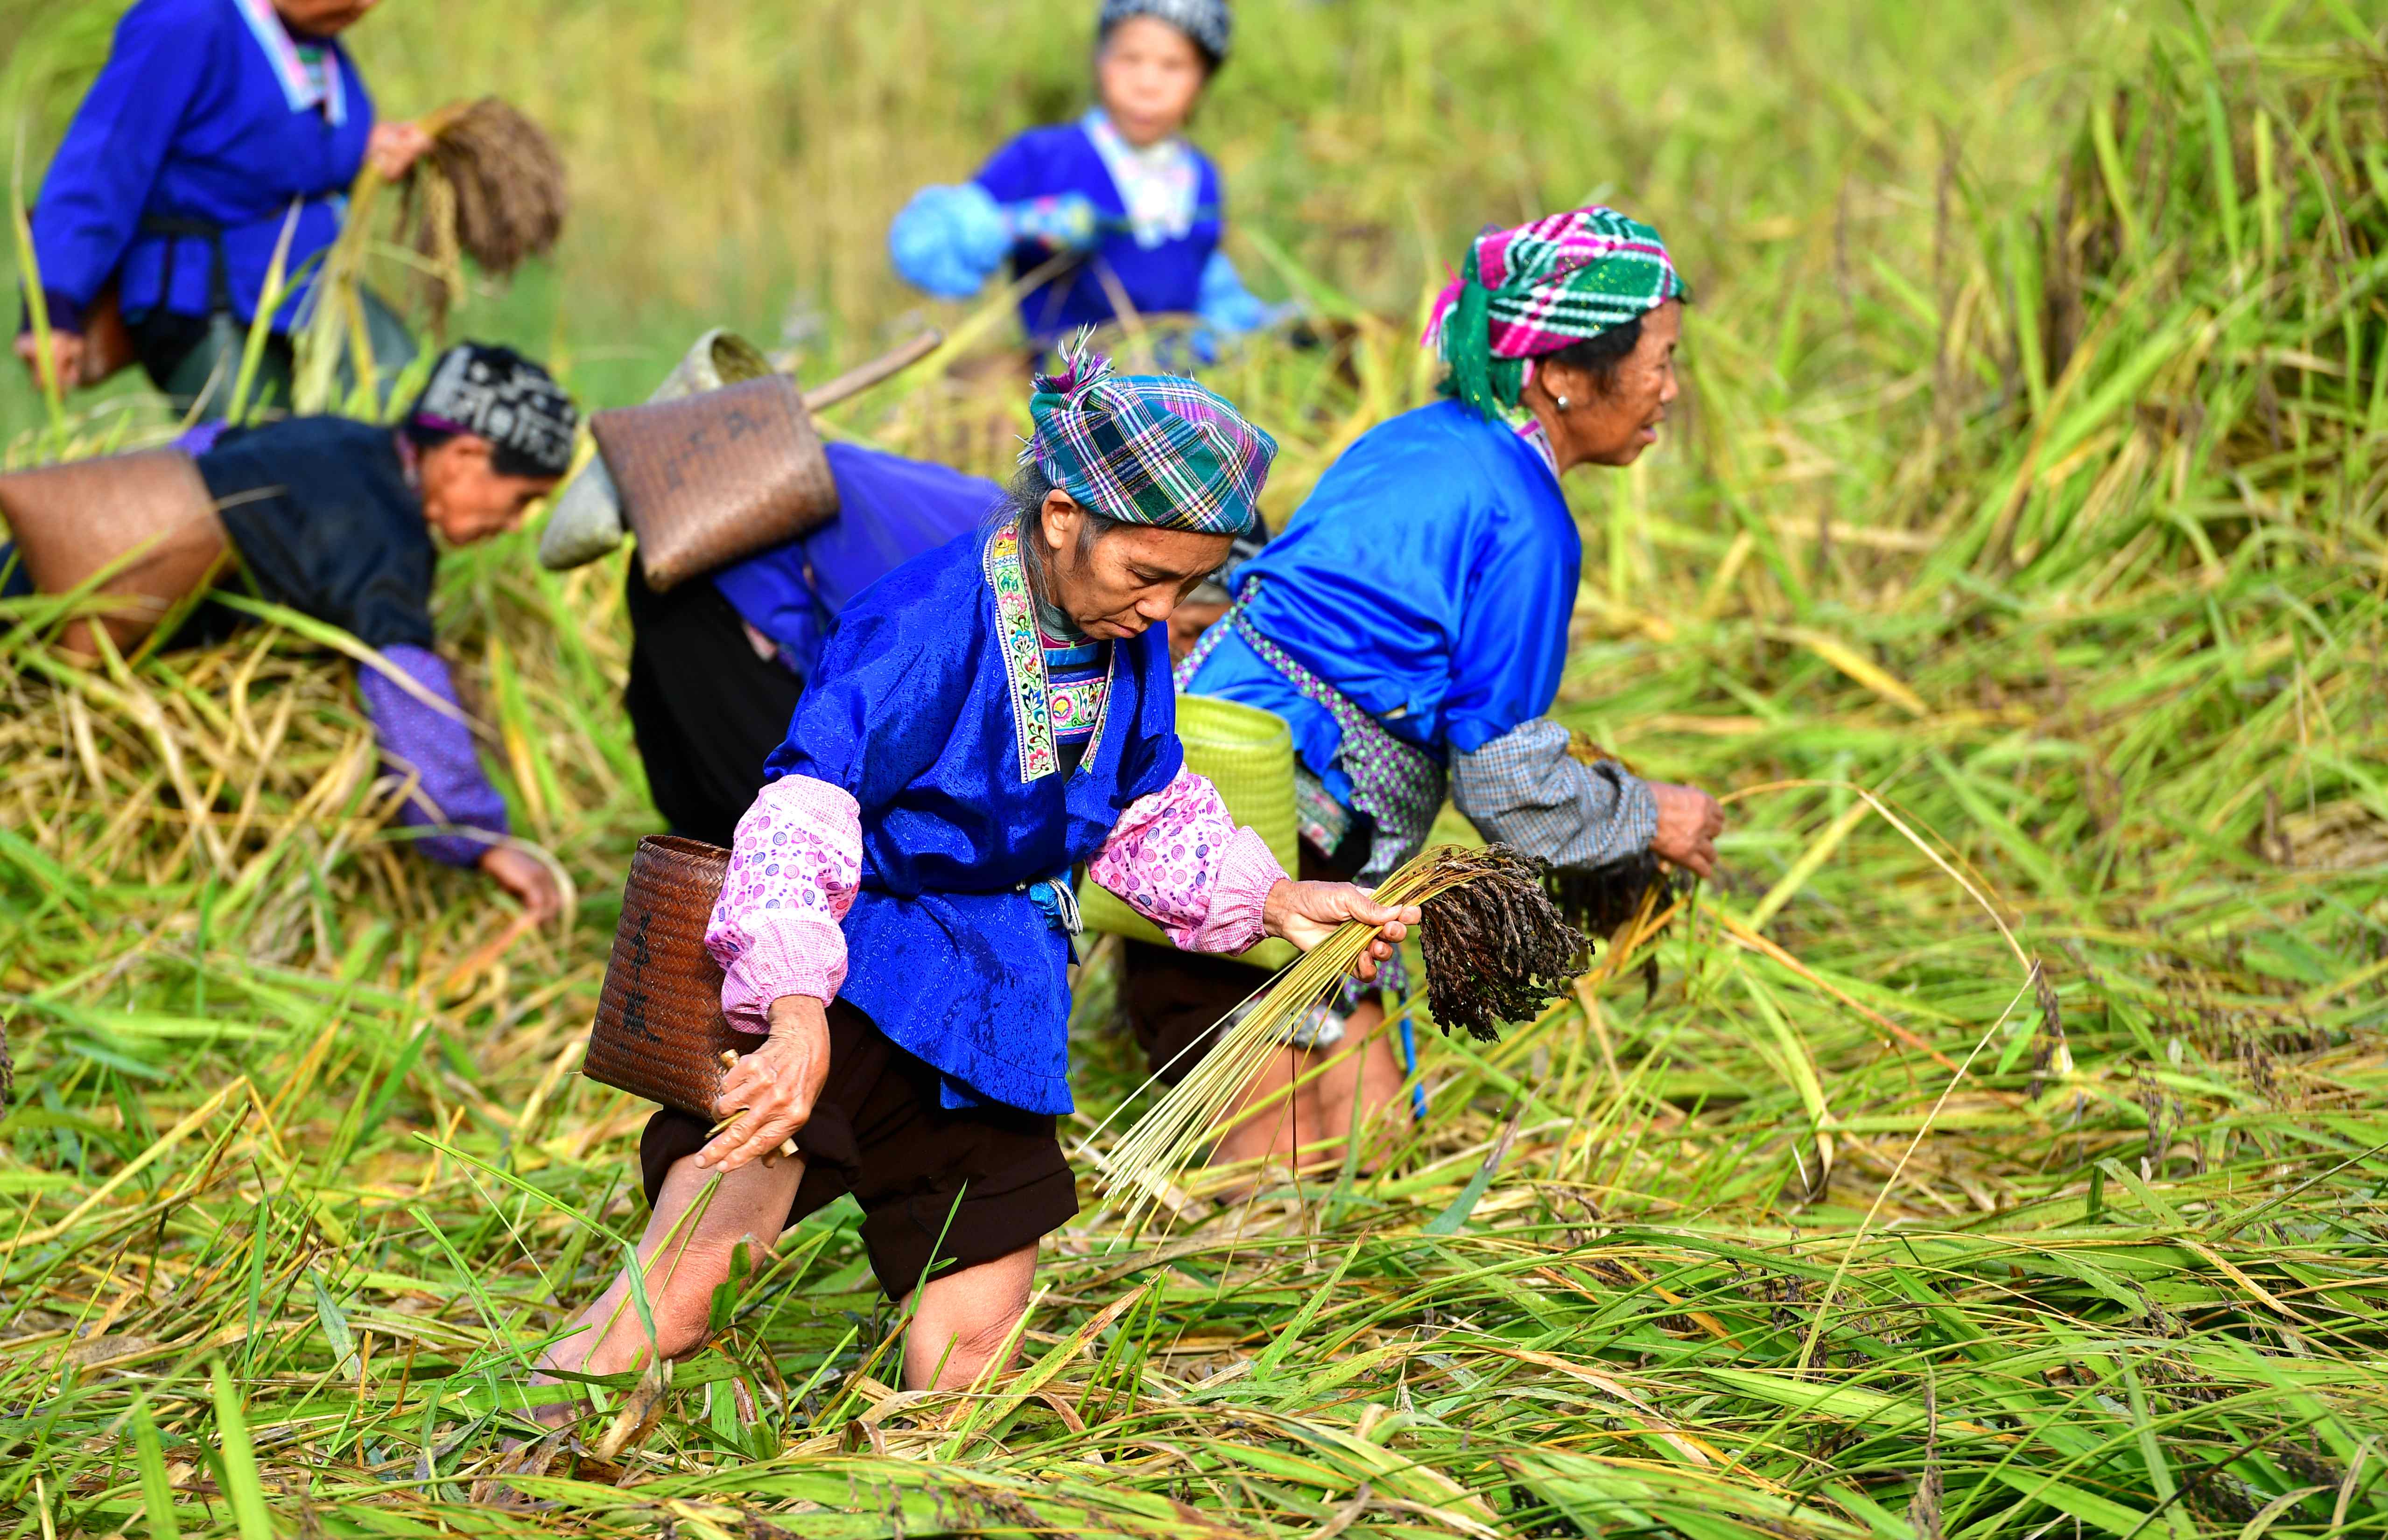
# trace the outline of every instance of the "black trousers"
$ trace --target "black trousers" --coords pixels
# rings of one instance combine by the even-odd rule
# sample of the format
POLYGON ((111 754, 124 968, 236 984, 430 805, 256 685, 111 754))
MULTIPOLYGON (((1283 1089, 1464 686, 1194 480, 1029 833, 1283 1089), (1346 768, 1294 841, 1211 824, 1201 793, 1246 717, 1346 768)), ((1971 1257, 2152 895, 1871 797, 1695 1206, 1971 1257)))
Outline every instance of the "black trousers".
POLYGON ((737 824, 761 789, 764 760, 785 738, 802 685, 781 663, 757 656, 735 611, 707 578, 692 578, 660 595, 648 587, 634 558, 629 564, 627 605, 634 634, 626 703, 655 805, 673 833, 729 847, 737 824))

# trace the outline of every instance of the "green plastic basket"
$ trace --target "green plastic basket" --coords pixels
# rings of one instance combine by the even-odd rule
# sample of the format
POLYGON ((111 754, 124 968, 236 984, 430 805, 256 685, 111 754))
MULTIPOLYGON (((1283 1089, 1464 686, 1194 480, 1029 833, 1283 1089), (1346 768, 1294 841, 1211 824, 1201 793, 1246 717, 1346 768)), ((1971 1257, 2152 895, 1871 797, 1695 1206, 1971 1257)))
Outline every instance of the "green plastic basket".
MULTIPOLYGON (((1187 766, 1213 780, 1235 821, 1256 829, 1288 873, 1297 871, 1298 841, 1294 792, 1294 751, 1289 725, 1274 713, 1217 698, 1180 695, 1177 700, 1176 727, 1185 748, 1187 766)), ((1167 945, 1164 934, 1113 894, 1088 879, 1081 882, 1077 899, 1086 930, 1167 945)), ((1272 972, 1293 961, 1299 953, 1287 941, 1269 938, 1238 956, 1239 960, 1272 972)))

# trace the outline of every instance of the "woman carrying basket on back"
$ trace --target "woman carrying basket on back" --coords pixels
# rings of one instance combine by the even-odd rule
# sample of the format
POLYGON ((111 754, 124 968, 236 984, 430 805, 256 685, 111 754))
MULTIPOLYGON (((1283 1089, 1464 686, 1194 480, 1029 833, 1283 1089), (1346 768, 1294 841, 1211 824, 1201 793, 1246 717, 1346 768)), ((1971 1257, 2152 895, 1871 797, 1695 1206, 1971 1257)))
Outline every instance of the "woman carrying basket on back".
MULTIPOLYGON (((119 24, 108 60, 83 100, 46 173, 30 224, 51 341, 50 360, 40 359, 29 308, 15 349, 38 379, 49 365, 60 389, 94 383, 124 360, 102 356, 129 342, 134 359, 182 411, 201 399, 201 417, 222 415, 248 329, 266 302, 265 283, 287 226, 284 272, 297 276, 337 237, 349 189, 369 158, 383 176, 397 179, 429 145, 413 122, 378 123, 360 73, 337 38, 377 0, 139 0, 119 24)), ((291 334, 310 292, 305 279, 272 312, 265 362, 252 400, 288 399, 291 334)), ((381 365, 408 345, 393 316, 373 336, 381 365)))
POLYGON ((1348 918, 1382 928, 1361 969, 1387 958, 1418 912, 1380 907, 1350 885, 1290 881, 1255 832, 1235 826, 1210 783, 1184 768, 1164 621, 1248 524, 1277 446, 1215 394, 1179 377, 1114 375, 1082 353, 1033 397, 1034 439, 997 520, 896 569, 844 609, 737 839, 705 943, 726 970, 722 1010, 756 1044, 723 1081, 718 1112, 744 1114, 717 1137, 703 1119, 667 1109, 648 1123, 640 1155, 653 1214, 640 1250, 656 1335, 650 1343, 625 1275, 573 1322, 543 1360, 549 1369, 609 1374, 703 1345, 713 1297, 741 1244, 768 1248, 788 1225, 851 1191, 873 1269, 891 1299, 919 1294, 903 1362, 908 1388, 967 1386, 1004 1351, 1026 1306, 1037 1243, 1075 1212, 1074 1184, 1055 1130, 1070 1107, 1067 1034, 1073 868, 1080 864, 1187 947, 1234 952, 1274 935, 1308 948, 1348 918), (793 1132, 802 1158, 767 1160, 793 1132))
POLYGON ((1218 170, 1183 137, 1183 129, 1228 50, 1232 19, 1226 0, 1103 0, 1095 62, 1099 103, 1075 122, 1030 130, 999 150, 969 183, 923 188, 897 217, 890 230, 891 256, 902 277, 940 298, 969 298, 1009 259, 1015 276, 1027 276, 1067 256, 1076 259, 1022 296, 1018 313, 1032 347, 1041 352, 1061 337, 1119 319, 1124 305, 1143 315, 1197 315, 1196 354, 1213 360, 1222 340, 1273 324, 1279 313, 1251 295, 1221 246, 1225 207, 1218 170))
MULTIPOLYGON (((1304 874, 1376 883, 1420 850, 1446 794, 1482 834, 1558 866, 1590 867, 1647 851, 1701 877, 1710 873, 1722 816, 1713 798, 1693 788, 1644 782, 1613 760, 1578 761, 1566 728, 1552 721, 1581 569, 1581 540, 1559 480, 1581 465, 1627 466, 1653 443, 1677 390, 1672 361, 1686 292, 1656 230, 1605 208, 1584 208, 1480 236, 1437 306, 1428 338, 1449 365, 1443 399, 1376 426, 1341 456, 1274 541, 1238 573, 1236 604, 1203 637, 1178 675, 1187 690, 1271 711, 1292 727, 1304 874)), ((1376 991, 1350 989, 1340 1008, 1310 1022, 1246 1097, 1275 1102, 1228 1130, 1213 1158, 1227 1161, 1332 1146, 1355 1123, 1367 1128, 1394 1100, 1404 1077, 1376 991)), ((1131 941, 1123 998, 1153 1069, 1175 1079, 1200 1056, 1211 1028, 1253 990, 1255 976, 1241 965, 1131 941)))

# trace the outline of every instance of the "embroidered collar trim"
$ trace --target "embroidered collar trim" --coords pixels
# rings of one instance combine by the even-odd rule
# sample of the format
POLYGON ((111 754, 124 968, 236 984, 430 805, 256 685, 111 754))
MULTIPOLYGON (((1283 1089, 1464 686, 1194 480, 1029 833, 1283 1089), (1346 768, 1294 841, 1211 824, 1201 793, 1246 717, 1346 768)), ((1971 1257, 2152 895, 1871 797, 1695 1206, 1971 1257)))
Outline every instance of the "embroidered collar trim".
POLYGON ((337 49, 327 43, 321 49, 319 69, 311 69, 270 0, 234 0, 251 34, 274 70, 291 112, 321 108, 327 122, 336 128, 345 123, 347 116, 344 82, 337 49))
POLYGON ((983 557, 984 570, 996 603, 998 637, 1008 676, 1023 782, 1030 784, 1059 770, 1059 756, 1052 732, 1042 641, 1035 615, 1035 600, 1024 574, 1016 525, 1007 524, 989 537, 983 557))
POLYGON ((1099 107, 1081 119, 1081 126, 1119 191, 1136 244, 1147 250, 1188 236, 1196 217, 1199 182, 1193 157, 1182 138, 1175 136, 1142 149, 1130 145, 1099 107))
MULTIPOLYGON (((1048 674, 1044 640, 1035 619, 1035 600, 1025 576, 1016 525, 1007 524, 989 536, 983 553, 983 570, 995 600, 1000 650, 1005 663, 1023 785, 1057 773, 1061 767, 1054 719, 1054 689, 1048 674)), ((1093 716, 1091 734, 1080 763, 1081 770, 1092 763, 1102 739, 1122 650, 1113 646, 1103 676, 1077 684, 1064 714, 1082 719, 1089 706, 1093 716)))

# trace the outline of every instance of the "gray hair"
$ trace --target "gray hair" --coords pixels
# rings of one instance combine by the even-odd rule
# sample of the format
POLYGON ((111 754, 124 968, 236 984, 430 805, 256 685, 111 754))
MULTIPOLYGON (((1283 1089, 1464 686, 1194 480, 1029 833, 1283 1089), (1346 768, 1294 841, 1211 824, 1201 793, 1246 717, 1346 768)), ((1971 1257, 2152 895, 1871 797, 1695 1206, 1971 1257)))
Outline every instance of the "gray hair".
MULTIPOLYGON (((1017 530, 1023 562, 1035 591, 1051 601, 1051 584, 1042 530, 1042 509, 1049 494, 1059 489, 1033 461, 1019 469, 993 511, 994 524, 1012 523, 1017 530)), ((1076 544, 1078 557, 1084 561, 1101 538, 1123 524, 1080 501, 1081 520, 1076 544)))

